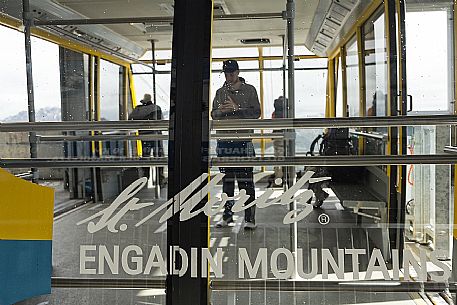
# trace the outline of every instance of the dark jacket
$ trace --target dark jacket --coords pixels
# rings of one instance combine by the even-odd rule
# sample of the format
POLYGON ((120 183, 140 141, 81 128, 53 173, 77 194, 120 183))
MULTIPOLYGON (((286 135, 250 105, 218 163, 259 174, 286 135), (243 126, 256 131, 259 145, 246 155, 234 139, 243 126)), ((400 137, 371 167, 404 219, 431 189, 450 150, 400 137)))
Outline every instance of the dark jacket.
MULTIPOLYGON (((155 105, 150 101, 145 104, 138 105, 132 112, 129 116, 129 120, 161 120, 163 119, 161 107, 157 105, 155 105)), ((156 134, 159 132, 147 130, 145 131, 141 131, 138 133, 143 134, 156 134)))
POLYGON ((275 109, 273 113, 272 118, 278 119, 281 118, 285 118, 285 103, 284 99, 280 98, 279 98, 274 101, 274 109, 275 109))
MULTIPOLYGON (((257 119, 260 117, 261 113, 260 105, 257 93, 255 87, 242 81, 240 88, 236 90, 231 89, 226 83, 219 89, 217 91, 213 102, 211 115, 213 119, 217 120, 238 119, 257 119), (224 113, 217 108, 228 99, 228 95, 232 98, 234 102, 238 104, 239 109, 235 111, 224 113)), ((236 130, 232 131, 217 131, 217 134, 232 133, 238 134, 249 133, 253 133, 254 130, 236 130)), ((234 139, 227 142, 252 142, 250 140, 234 139)), ((228 141, 223 141, 219 140, 218 143, 226 142, 228 141)))
POLYGON ((256 119, 260 117, 261 113, 259 99, 255 87, 246 83, 242 82, 240 88, 236 90, 231 89, 226 83, 219 89, 217 91, 213 102, 211 115, 213 119, 217 120, 232 119, 256 119), (223 103, 227 100, 229 95, 238 105, 239 109, 233 112, 223 113, 218 109, 222 103, 223 103))
POLYGON ((161 106, 155 105, 150 101, 145 104, 142 104, 135 107, 135 108, 129 116, 129 119, 134 120, 162 120, 162 111, 160 107, 161 106))

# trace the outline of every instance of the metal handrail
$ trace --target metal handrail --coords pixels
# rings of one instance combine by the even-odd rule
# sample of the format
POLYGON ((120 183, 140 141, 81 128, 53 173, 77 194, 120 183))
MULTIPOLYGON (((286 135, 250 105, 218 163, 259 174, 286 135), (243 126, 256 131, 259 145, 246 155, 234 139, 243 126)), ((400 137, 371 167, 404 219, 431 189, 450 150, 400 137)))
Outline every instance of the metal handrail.
MULTIPOLYGON (((284 70, 281 66, 280 68, 246 68, 247 69, 240 68, 239 71, 242 72, 255 72, 266 71, 270 72, 275 71, 284 71, 284 70)), ((325 67, 319 67, 299 68, 295 68, 294 71, 310 71, 323 70, 327 70, 327 69, 326 65, 325 67)), ((157 70, 155 74, 165 75, 167 75, 171 74, 171 71, 157 70)), ((150 75, 154 74, 153 72, 133 72, 133 75, 150 75)), ((221 69, 212 69, 211 72, 214 73, 220 73, 224 71, 221 69)), ((285 69, 287 72, 288 68, 285 69)))
POLYGON ((451 283, 447 284, 442 282, 398 281, 319 281, 315 280, 309 281, 287 280, 212 280, 209 287, 214 291, 279 291, 302 292, 330 291, 337 292, 348 291, 352 292, 357 291, 382 292, 441 292, 448 289, 452 292, 456 292, 456 283, 451 283))
POLYGON ((118 130, 168 130, 169 120, 132 120, 128 121, 122 120, 124 121, 76 121, 54 122, 31 122, 9 123, 0 123, 0 132, 27 132, 32 131, 36 132, 41 131, 95 131, 118 130))
POLYGON ((445 146, 444 151, 444 152, 449 153, 457 153, 457 146, 445 146))
POLYGON ((253 129, 284 129, 305 128, 309 129, 318 128, 327 128, 370 127, 389 127, 410 126, 443 125, 457 125, 457 116, 451 115, 436 115, 434 116, 405 116, 389 117, 345 118, 306 118, 284 119, 268 119, 258 120, 254 119, 238 120, 213 120, 211 125, 213 130, 231 130, 236 129, 240 130, 253 129))
POLYGON ((210 137, 212 139, 231 140, 232 138, 233 140, 240 139, 281 139, 285 137, 284 133, 263 133, 265 134, 257 133, 238 133, 240 134, 232 133, 228 134, 222 133, 224 134, 218 133, 220 134, 211 134, 210 137))
MULTIPOLYGON (((136 23, 173 23, 173 16, 162 16, 158 17, 138 17, 116 18, 105 18, 71 19, 38 20, 34 21, 34 25, 39 26, 64 25, 78 25, 101 24, 113 24, 136 23)), ((218 15, 214 15, 213 19, 216 21, 227 20, 250 20, 273 19, 282 19, 282 13, 254 13, 252 14, 240 14, 218 15)))
MULTIPOLYGON (((457 291, 457 283, 453 282, 448 283, 440 282, 404 281, 319 281, 315 280, 311 281, 283 280, 212 280, 209 287, 213 291, 267 291, 314 292, 318 291, 337 292, 347 291, 350 292, 358 291, 381 292, 441 292, 448 289, 452 294, 457 291)), ((80 288, 95 289, 166 289, 166 279, 141 279, 137 278, 127 279, 105 278, 75 278, 51 277, 51 284, 52 288, 72 288, 76 289, 80 288)))
POLYGON ((153 134, 146 135, 96 135, 90 136, 92 135, 85 136, 71 135, 65 136, 67 135, 59 136, 40 136, 42 135, 37 136, 37 142, 51 142, 74 141, 114 141, 119 140, 117 141, 128 140, 145 140, 143 141, 152 140, 168 140, 169 135, 153 134))
POLYGON ((168 166, 168 158, 164 157, 156 158, 118 158, 114 157, 102 158, 94 158, 90 157, 88 158, 58 158, 16 159, 11 158, 5 159, 0 159, 0 167, 5 168, 91 168, 95 167, 100 168, 133 167, 162 166, 168 166))
MULTIPOLYGON (((137 140, 141 140, 145 141, 150 140, 168 140, 170 136, 159 134, 149 134, 145 135, 79 135, 71 135, 47 136, 37 135, 37 142, 51 142, 74 141, 110 141, 137 140)), ((211 134, 209 138, 216 139, 261 139, 265 138, 270 139, 279 139, 284 138, 284 134, 280 133, 267 133, 263 134, 257 133, 250 134, 211 134)))
MULTIPOLYGON (((210 162, 210 166, 217 167, 239 167, 268 166, 365 166, 392 165, 427 164, 457 164, 457 157, 452 154, 437 154, 435 155, 411 155, 389 156, 374 155, 368 156, 352 156, 342 155, 338 156, 288 157, 229 157, 211 158, 210 162)), ((168 162, 168 157, 152 158, 135 158, 109 157, 107 158, 79 158, 75 159, 69 158, 13 159, 0 159, 0 167, 7 168, 80 168, 105 167, 130 167, 153 166, 167 166, 168 162)))
POLYGON ((367 166, 390 165, 428 164, 457 164, 457 157, 450 154, 435 154, 433 155, 395 155, 381 156, 383 155, 355 156, 342 155, 336 156, 319 156, 305 157, 301 156, 295 157, 245 157, 239 158, 227 157, 211 158, 211 166, 220 167, 242 167, 265 166, 352 166, 367 166))
POLYGON ((143 279, 137 278, 127 279, 105 278, 73 278, 55 277, 51 277, 51 286, 54 288, 81 288, 104 289, 166 289, 166 279, 143 279))
POLYGON ((364 136, 362 137, 372 138, 378 140, 387 141, 388 137, 388 135, 379 133, 368 132, 358 131, 350 131, 350 134, 358 136, 364 136))
MULTIPOLYGON (((457 116, 453 115, 430 115, 426 116, 412 116, 353 118, 306 118, 284 119, 268 119, 216 120, 210 121, 212 130, 238 130, 261 129, 325 128, 370 127, 385 127, 416 126, 457 125, 457 116)), ((103 121, 91 122, 83 121, 61 122, 32 122, 10 123, 0 123, 0 132, 58 131, 92 131, 115 130, 168 130, 169 124, 168 120, 147 121, 132 120, 128 121, 103 121)))

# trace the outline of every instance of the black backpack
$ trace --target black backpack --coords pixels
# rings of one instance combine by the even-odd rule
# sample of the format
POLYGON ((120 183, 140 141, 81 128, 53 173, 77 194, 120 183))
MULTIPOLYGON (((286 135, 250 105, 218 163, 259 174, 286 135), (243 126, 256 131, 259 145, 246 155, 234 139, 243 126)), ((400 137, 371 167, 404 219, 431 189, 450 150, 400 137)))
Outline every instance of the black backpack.
POLYGON ((344 155, 348 155, 352 154, 353 147, 351 139, 349 136, 349 128, 330 128, 327 133, 321 134, 315 138, 310 146, 310 150, 305 154, 308 155, 314 156, 314 151, 315 147, 322 138, 322 140, 319 146, 319 155, 325 156, 344 155))
MULTIPOLYGON (((349 136, 349 128, 330 128, 327 133, 320 135, 314 139, 310 147, 310 151, 306 155, 314 156, 314 150, 319 141, 322 140, 319 146, 319 154, 322 156, 351 155, 355 154, 351 139, 349 136)), ((344 166, 329 167, 321 166, 318 170, 332 177, 332 182, 355 183, 362 177, 363 167, 352 166, 348 167, 344 166)))

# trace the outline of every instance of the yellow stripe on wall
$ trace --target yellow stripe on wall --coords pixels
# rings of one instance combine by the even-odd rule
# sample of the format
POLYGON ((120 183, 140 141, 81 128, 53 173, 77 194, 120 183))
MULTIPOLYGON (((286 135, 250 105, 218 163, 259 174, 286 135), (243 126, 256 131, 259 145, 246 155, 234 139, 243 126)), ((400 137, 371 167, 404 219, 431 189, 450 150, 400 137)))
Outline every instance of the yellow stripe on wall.
POLYGON ((54 190, 51 188, 40 186, 16 177, 5 170, 0 168, 0 191, 1 195, 0 204, 0 240, 52 240, 53 215, 54 205, 54 190))

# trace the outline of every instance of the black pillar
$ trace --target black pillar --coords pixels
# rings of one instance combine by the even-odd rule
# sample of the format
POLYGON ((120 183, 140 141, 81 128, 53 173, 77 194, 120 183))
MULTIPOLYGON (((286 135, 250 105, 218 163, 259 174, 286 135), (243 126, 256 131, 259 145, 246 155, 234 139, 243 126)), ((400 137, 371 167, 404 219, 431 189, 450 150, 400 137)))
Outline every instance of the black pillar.
MULTIPOLYGON (((390 107, 389 116, 399 116, 398 93, 398 72, 397 33, 397 26, 395 16, 396 13, 395 0, 387 0, 385 3, 385 8, 387 28, 387 46, 388 100, 390 107)), ((390 240, 392 249, 403 250, 403 229, 400 227, 403 226, 401 213, 402 207, 397 189, 398 185, 397 182, 399 173, 398 166, 388 166, 390 169, 390 175, 388 188, 389 192, 389 224, 391 225, 390 232, 390 240)), ((390 143, 390 155, 398 155, 399 149, 398 150, 399 131, 398 127, 389 127, 390 143)))
MULTIPOLYGON (((169 150, 169 179, 168 198, 171 198, 202 174, 208 172, 209 122, 210 51, 211 41, 212 11, 212 0, 175 0, 174 12, 173 46, 170 103, 169 150)), ((208 218, 202 214, 187 221, 180 222, 178 213, 168 221, 167 230, 167 250, 170 251, 170 245, 178 246, 190 254, 190 248, 208 248, 208 218)), ((166 305, 208 304, 208 279, 199 274, 197 278, 191 278, 189 271, 183 276, 167 275, 166 305)))
MULTIPOLYGON (((33 25, 33 17, 32 13, 30 9, 30 5, 29 0, 22 0, 23 14, 23 22, 24 28, 25 48, 26 70, 27 91, 28 107, 28 118, 31 123, 35 122, 35 110, 34 95, 33 74, 32 70, 31 29, 33 25)), ((30 151, 30 155, 31 159, 37 158, 37 141, 36 132, 30 130, 29 135, 30 151)), ((39 177, 38 168, 31 168, 32 174, 32 182, 37 183, 39 177)))
MULTIPOLYGON (((406 16, 406 5, 405 0, 396 0, 397 6, 397 23, 398 29, 397 31, 398 35, 397 39, 398 41, 399 71, 398 84, 400 92, 400 103, 399 107, 400 111, 400 115, 406 116, 408 111, 407 102, 408 95, 407 90, 407 80, 406 47, 406 26, 405 22, 406 16)), ((400 224, 399 239, 400 246, 399 250, 403 249, 404 245, 406 206, 406 196, 407 166, 403 165, 399 167, 401 172, 400 175, 401 178, 400 183, 400 187, 399 206, 398 210, 399 216, 398 220, 400 224)), ((407 126, 400 127, 401 133, 401 141, 399 149, 401 155, 407 155, 407 126)))

